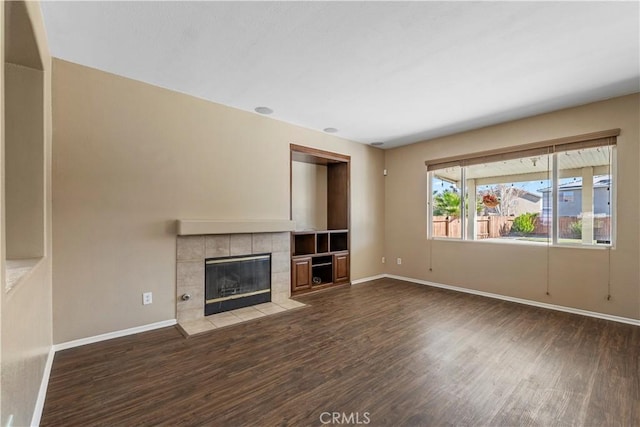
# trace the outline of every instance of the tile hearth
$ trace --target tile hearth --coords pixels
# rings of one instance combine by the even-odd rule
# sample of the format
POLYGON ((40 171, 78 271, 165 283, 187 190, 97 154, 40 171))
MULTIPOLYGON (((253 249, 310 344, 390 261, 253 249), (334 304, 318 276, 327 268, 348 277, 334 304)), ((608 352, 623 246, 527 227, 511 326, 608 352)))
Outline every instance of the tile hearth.
POLYGON ((236 324, 245 322, 290 310, 306 307, 303 303, 291 299, 278 302, 279 303, 270 302, 211 315, 200 319, 185 321, 178 324, 179 328, 185 337, 188 337, 202 333, 236 324))

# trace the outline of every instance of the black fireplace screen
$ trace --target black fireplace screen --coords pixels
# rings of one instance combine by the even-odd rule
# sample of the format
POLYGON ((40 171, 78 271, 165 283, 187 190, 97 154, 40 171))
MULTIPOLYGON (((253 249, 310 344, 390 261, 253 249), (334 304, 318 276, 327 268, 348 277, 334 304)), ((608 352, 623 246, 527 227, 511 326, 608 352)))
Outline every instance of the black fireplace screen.
POLYGON ((207 259, 205 271, 205 315, 226 311, 238 308, 270 301, 271 279, 271 254, 263 254, 238 257, 207 259))

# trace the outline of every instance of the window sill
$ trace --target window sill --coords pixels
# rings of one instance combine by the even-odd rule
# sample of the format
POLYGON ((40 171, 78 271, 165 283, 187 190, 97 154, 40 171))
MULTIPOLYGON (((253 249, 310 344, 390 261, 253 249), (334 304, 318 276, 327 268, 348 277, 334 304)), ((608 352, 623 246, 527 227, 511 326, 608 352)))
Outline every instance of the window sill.
POLYGON ((607 250, 611 249, 612 250, 616 248, 612 245, 583 245, 563 244, 559 244, 557 245, 553 245, 550 247, 555 248, 576 249, 599 250, 607 250))
POLYGON ((31 273, 43 258, 42 256, 38 258, 10 260, 6 260, 5 265, 5 292, 8 292, 18 284, 31 273))
POLYGON ((614 245, 590 245, 568 244, 558 244, 554 245, 547 242, 528 241, 513 239, 500 239, 496 238, 475 240, 463 240, 459 238, 448 238, 434 237, 429 240, 441 241, 460 242, 470 243, 491 244, 522 245, 527 246, 548 247, 552 248, 573 249, 602 250, 614 249, 614 245))

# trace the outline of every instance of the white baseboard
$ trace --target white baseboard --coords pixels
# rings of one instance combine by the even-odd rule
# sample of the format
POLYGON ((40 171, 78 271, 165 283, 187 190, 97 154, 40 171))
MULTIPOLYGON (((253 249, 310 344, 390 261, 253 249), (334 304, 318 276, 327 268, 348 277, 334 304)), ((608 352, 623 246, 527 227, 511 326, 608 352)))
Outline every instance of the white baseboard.
POLYGON ((355 285, 375 280, 380 279, 387 277, 386 273, 373 276, 350 281, 352 285, 355 285))
POLYGON ((477 295, 533 306, 548 309, 580 315, 607 320, 638 326, 640 326, 640 320, 580 309, 552 304, 497 294, 438 283, 396 275, 384 274, 385 277, 424 285, 477 295))
POLYGON ((47 390, 55 352, 53 345, 49 351, 45 365, 37 398, 33 413, 31 422, 30 426, 38 426, 40 423, 46 397, 47 390))
POLYGON ((94 336, 56 344, 53 347, 56 352, 59 351, 84 345, 94 343, 111 339, 144 332, 175 325, 177 323, 176 319, 171 319, 163 321, 126 329, 103 334, 94 336))

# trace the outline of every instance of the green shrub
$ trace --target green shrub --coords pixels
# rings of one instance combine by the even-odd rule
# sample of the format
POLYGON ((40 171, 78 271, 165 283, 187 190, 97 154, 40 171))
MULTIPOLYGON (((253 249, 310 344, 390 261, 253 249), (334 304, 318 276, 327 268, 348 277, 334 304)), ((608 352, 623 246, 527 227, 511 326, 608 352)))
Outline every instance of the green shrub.
POLYGON ((512 232, 526 234, 531 234, 535 229, 535 223, 538 213, 525 213, 516 217, 513 222, 511 229, 512 232))
POLYGON ((581 237, 582 239, 582 221, 578 220, 578 221, 571 223, 569 227, 570 231, 571 231, 572 237, 580 239, 581 237))
POLYGON ((440 194, 435 194, 433 198, 435 207, 434 206, 433 216, 444 216, 456 218, 460 217, 460 194, 453 191, 446 190, 440 194))

